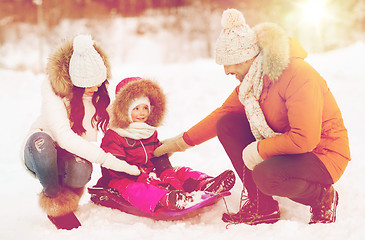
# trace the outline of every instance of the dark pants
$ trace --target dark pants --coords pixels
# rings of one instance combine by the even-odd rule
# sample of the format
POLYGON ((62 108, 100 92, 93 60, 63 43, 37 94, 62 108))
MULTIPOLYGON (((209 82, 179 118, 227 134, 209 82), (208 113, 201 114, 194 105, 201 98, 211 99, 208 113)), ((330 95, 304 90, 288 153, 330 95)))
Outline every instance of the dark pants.
POLYGON ((321 160, 314 154, 310 152, 301 154, 283 155, 274 156, 257 165, 252 172, 245 166, 242 157, 242 151, 247 145, 256 140, 252 134, 247 118, 244 114, 232 114, 225 114, 217 123, 217 134, 219 139, 231 161, 238 175, 242 181, 250 199, 258 194, 262 196, 261 198, 269 200, 274 196, 287 197, 298 203, 312 206, 317 204, 321 197, 323 187, 333 184, 333 180, 321 160))

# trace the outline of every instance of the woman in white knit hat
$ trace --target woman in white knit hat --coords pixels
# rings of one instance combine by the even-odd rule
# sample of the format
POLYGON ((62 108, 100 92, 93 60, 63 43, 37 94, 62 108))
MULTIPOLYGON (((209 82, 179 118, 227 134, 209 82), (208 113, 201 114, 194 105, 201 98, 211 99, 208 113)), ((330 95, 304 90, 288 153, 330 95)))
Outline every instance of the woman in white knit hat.
POLYGON ((234 214, 227 213, 223 215, 223 221, 231 223, 244 223, 248 224, 271 223, 277 222, 280 218, 278 202, 272 196, 286 197, 298 203, 310 206, 312 215, 309 223, 330 223, 336 221, 336 209, 339 195, 332 185, 339 180, 350 160, 348 135, 338 106, 324 79, 304 60, 307 54, 297 41, 287 35, 283 29, 272 23, 260 24, 251 29, 246 23, 242 13, 234 9, 229 9, 223 12, 222 21, 223 29, 216 43, 216 62, 224 67, 225 73, 234 75, 241 82, 223 104, 204 119, 180 136, 167 140, 153 153, 157 156, 168 152, 183 151, 192 146, 197 145, 217 136, 222 144, 244 186, 243 196, 248 195, 240 210, 234 214))
POLYGON ((106 110, 110 102, 107 88, 110 75, 110 67, 106 56, 101 48, 97 46, 89 35, 80 35, 71 40, 66 41, 50 56, 47 68, 48 79, 42 83, 42 106, 40 115, 32 126, 26 141, 22 155, 26 167, 34 176, 38 178, 43 188, 39 202, 41 207, 46 213, 51 221, 60 229, 70 229, 79 227, 80 223, 73 213, 77 208, 85 186, 91 177, 92 169, 92 163, 97 163, 106 168, 135 175, 141 174, 138 168, 118 159, 109 153, 105 153, 96 143, 98 130, 105 132, 109 122, 109 116, 106 110))

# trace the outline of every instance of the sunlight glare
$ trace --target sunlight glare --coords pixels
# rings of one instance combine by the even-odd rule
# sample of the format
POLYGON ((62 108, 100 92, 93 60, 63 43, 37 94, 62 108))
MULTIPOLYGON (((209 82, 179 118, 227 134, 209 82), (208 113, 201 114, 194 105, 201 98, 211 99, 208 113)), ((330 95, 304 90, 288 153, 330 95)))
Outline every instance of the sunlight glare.
POLYGON ((324 1, 309 0, 308 2, 302 5, 301 6, 303 16, 304 20, 311 23, 315 25, 319 25, 319 24, 326 14, 325 9, 325 5, 324 1))

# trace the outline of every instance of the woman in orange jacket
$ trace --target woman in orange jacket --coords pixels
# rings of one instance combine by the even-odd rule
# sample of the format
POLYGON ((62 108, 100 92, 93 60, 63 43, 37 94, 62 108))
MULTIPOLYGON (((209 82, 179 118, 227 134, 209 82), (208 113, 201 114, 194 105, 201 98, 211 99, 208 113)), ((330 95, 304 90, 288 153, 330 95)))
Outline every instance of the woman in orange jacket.
POLYGON ((233 223, 244 223, 253 225, 261 223, 273 223, 281 219, 278 204, 272 196, 286 197, 294 201, 311 207, 311 218, 309 223, 330 223, 335 221, 338 193, 332 186, 342 175, 350 159, 348 136, 339 108, 325 81, 304 59, 308 55, 297 41, 289 37, 279 26, 270 23, 260 24, 252 29, 246 24, 242 13, 234 9, 229 9, 223 12, 222 21, 223 29, 217 41, 216 50, 216 62, 224 67, 226 75, 233 74, 241 82, 223 104, 204 119, 182 135, 165 141, 163 145, 156 149, 154 154, 158 156, 170 152, 183 151, 192 146, 197 145, 217 136, 225 149, 248 194, 247 199, 236 214, 223 214, 223 221, 233 223))

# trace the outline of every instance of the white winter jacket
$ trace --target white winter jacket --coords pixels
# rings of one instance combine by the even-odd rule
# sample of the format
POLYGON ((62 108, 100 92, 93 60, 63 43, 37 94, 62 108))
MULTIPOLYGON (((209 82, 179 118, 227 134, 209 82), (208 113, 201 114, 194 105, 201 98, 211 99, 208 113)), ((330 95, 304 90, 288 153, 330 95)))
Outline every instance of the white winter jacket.
MULTIPOLYGON (((95 112, 95 109, 91 102, 87 103, 87 100, 84 100, 85 110, 85 116, 83 121, 83 125, 87 132, 81 136, 77 135, 71 128, 67 110, 64 100, 55 94, 48 80, 45 80, 42 84, 42 99, 41 112, 39 117, 33 124, 27 137, 26 140, 30 137, 30 135, 36 132, 42 131, 50 135, 59 147, 63 148, 69 152, 94 163, 102 164, 106 161, 107 155, 96 143, 97 139, 97 129, 91 126, 91 119, 95 112)), ((24 149, 25 143, 22 149, 22 155, 24 160, 24 149)))

